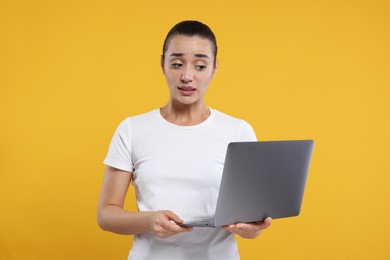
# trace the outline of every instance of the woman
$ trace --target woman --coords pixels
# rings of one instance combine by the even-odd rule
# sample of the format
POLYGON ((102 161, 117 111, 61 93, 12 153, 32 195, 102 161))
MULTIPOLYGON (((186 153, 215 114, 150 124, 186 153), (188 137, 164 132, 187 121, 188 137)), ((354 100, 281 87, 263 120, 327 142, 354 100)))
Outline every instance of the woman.
POLYGON ((98 222, 102 229, 121 234, 134 234, 133 246, 128 259, 222 259, 227 260, 239 259, 237 247, 234 234, 247 238, 255 238, 272 223, 270 217, 259 223, 242 223, 226 226, 221 229, 180 227, 184 220, 195 219, 214 215, 224 160, 228 143, 235 141, 255 141, 256 137, 252 127, 244 121, 210 108, 205 104, 204 96, 217 69, 217 44, 214 34, 207 25, 196 21, 184 21, 174 26, 165 39, 161 61, 161 65, 170 93, 170 100, 165 106, 147 113, 125 119, 118 127, 112 139, 107 156, 104 162, 107 166, 98 207, 98 222), (138 212, 125 211, 122 206, 131 180, 136 190, 138 212))

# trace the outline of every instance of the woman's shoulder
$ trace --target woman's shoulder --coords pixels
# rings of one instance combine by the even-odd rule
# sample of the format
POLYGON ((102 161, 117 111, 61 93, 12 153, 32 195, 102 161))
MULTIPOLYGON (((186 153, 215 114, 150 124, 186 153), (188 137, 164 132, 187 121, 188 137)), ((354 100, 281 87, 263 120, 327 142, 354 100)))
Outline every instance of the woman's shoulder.
POLYGON ((238 132, 239 139, 238 137, 238 141, 256 140, 256 135, 253 128, 248 122, 243 119, 229 115, 223 112, 213 109, 214 117, 215 117, 215 121, 219 127, 221 127, 226 133, 229 129, 236 134, 238 132))
POLYGON ((241 124, 246 121, 243 120, 243 119, 236 117, 220 111, 216 109, 213 109, 211 108, 214 115, 216 119, 227 123, 234 124, 241 124))
POLYGON ((158 110, 159 109, 153 109, 153 110, 139 114, 131 115, 125 118, 121 123, 127 123, 141 121, 145 120, 149 120, 155 117, 158 110))
POLYGON ((149 124, 150 124, 153 119, 155 119, 158 109, 155 109, 144 113, 133 115, 128 116, 119 123, 118 128, 118 129, 125 130, 132 128, 132 126, 136 125, 149 124))

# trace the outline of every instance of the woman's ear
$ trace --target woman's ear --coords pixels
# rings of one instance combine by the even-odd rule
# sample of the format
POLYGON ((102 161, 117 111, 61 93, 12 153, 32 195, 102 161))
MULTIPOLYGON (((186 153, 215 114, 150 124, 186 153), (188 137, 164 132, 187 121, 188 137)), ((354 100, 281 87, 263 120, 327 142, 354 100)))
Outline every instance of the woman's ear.
POLYGON ((216 60, 213 68, 213 78, 217 70, 218 66, 218 60, 216 60))
POLYGON ((162 69, 163 74, 164 72, 164 55, 161 55, 160 61, 160 65, 162 69))

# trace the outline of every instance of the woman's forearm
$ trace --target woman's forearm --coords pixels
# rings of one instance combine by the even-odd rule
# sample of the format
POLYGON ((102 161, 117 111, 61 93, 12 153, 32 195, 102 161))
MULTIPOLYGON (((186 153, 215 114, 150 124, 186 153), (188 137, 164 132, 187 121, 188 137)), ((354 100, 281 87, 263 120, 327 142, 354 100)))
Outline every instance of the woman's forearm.
POLYGON ((150 224, 150 219, 152 212, 135 212, 127 211, 120 207, 115 205, 106 205, 100 207, 98 211, 98 224, 103 230, 125 235, 131 235, 145 233, 151 231, 150 224))

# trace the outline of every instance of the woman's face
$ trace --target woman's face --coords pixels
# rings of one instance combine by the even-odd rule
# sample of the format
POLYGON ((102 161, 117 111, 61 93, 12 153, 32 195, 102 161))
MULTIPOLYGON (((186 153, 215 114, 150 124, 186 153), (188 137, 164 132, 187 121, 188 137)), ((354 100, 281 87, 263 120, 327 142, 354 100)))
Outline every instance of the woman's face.
POLYGON ((179 35, 171 37, 166 53, 165 51, 162 67, 170 93, 171 101, 188 105, 200 102, 203 102, 203 97, 216 70, 216 66, 214 66, 214 60, 212 44, 208 39, 195 36, 194 37, 179 35))

